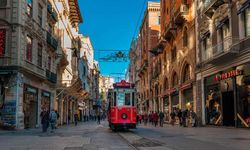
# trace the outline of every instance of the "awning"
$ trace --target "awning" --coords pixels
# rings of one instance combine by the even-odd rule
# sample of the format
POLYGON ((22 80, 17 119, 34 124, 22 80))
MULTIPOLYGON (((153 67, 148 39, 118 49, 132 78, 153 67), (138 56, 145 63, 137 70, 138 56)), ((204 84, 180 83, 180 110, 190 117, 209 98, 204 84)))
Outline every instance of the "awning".
POLYGON ((180 88, 181 91, 189 89, 192 87, 192 83, 185 83, 181 85, 180 88))
POLYGON ((246 2, 242 4, 240 8, 237 12, 237 16, 238 15, 244 12, 246 9, 250 7, 250 1, 248 0, 246 2))
POLYGON ((170 88, 172 89, 168 89, 161 93, 159 96, 162 97, 168 96, 172 94, 177 91, 177 88, 170 88))

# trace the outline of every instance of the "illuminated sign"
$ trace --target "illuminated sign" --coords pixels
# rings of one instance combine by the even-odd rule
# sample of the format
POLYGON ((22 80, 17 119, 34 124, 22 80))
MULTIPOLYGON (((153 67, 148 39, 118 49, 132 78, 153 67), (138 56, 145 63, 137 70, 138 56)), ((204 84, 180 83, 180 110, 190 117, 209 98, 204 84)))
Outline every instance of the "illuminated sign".
POLYGON ((128 87, 132 86, 132 84, 127 82, 124 80, 120 81, 122 82, 118 82, 114 84, 114 87, 128 87))
POLYGON ((238 69, 230 71, 229 72, 223 73, 219 75, 217 75, 213 78, 214 80, 215 81, 219 81, 224 80, 230 78, 237 77, 235 76, 243 75, 243 71, 238 69))
POLYGON ((0 56, 4 55, 5 53, 5 44, 6 34, 6 30, 4 29, 0 29, 0 56))

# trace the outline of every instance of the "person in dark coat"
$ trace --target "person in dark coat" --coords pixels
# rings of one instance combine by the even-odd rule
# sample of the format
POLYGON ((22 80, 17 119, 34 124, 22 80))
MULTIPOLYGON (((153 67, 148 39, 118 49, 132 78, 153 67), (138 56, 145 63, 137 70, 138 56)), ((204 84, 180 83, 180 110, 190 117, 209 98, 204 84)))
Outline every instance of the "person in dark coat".
POLYGON ((78 116, 77 111, 74 115, 74 120, 75 126, 77 126, 78 118, 78 116))
POLYGON ((158 120, 159 118, 158 113, 155 112, 153 115, 153 120, 155 127, 158 125, 158 120))
POLYGON ((45 109, 47 108, 44 108, 41 113, 40 115, 42 127, 42 132, 47 132, 47 131, 49 124, 49 114, 48 110, 45 109))
POLYGON ((179 125, 182 126, 182 113, 181 109, 178 109, 177 115, 179 120, 179 125))
POLYGON ((144 118, 144 125, 147 125, 148 119, 148 115, 145 111, 144 118))
POLYGON ((160 122, 160 126, 163 127, 164 117, 164 113, 162 112, 159 113, 160 122))

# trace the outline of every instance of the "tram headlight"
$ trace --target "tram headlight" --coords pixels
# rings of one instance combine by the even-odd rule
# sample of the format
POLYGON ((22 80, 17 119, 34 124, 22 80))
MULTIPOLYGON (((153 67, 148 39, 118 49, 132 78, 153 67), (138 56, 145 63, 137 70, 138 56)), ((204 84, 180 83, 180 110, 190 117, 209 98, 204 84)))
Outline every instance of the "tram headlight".
POLYGON ((127 114, 123 113, 121 116, 122 119, 126 119, 127 118, 127 114))

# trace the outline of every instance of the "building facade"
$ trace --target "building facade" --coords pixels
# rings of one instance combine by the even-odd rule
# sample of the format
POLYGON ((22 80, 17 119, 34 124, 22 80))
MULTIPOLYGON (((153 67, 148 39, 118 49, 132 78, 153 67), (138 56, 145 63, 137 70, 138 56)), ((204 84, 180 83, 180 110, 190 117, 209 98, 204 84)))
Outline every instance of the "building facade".
POLYGON ((156 2, 148 2, 146 11, 145 11, 143 20, 140 28, 139 35, 140 37, 137 39, 141 40, 136 44, 140 44, 140 48, 139 49, 135 48, 140 51, 140 59, 139 57, 140 63, 140 70, 138 70, 138 76, 140 77, 139 84, 138 88, 137 89, 139 94, 138 103, 139 112, 141 113, 145 111, 147 112, 150 111, 156 111, 156 100, 153 99, 152 94, 151 81, 153 68, 152 63, 153 65, 153 56, 150 51, 151 50, 156 47, 160 31, 160 3, 156 2))
POLYGON ((250 58, 249 54, 250 47, 249 43, 250 29, 250 2, 247 0, 230 1, 206 0, 199 1, 197 10, 198 14, 197 22, 198 26, 197 31, 197 39, 200 41, 198 45, 199 49, 196 54, 197 60, 197 76, 196 74, 198 89, 197 99, 202 109, 201 113, 202 119, 202 123, 205 125, 209 124, 223 126, 247 127, 247 120, 250 116, 250 102, 248 97, 249 89, 249 84, 248 80, 249 76, 249 64, 250 58))
POLYGON ((52 0, 44 1, 46 0, 2 0, 0 6, 0 43, 0 74, 1 82, 0 87, 1 91, 0 106, 0 122, 18 129, 40 127, 40 112, 44 109, 48 110, 55 109, 60 113, 60 124, 69 122, 69 117, 73 118, 73 111, 78 111, 78 101, 81 98, 77 92, 73 93, 70 91, 75 91, 82 86, 74 83, 79 83, 78 76, 78 62, 79 50, 78 25, 82 20, 77 1, 72 0, 56 2, 52 0))

